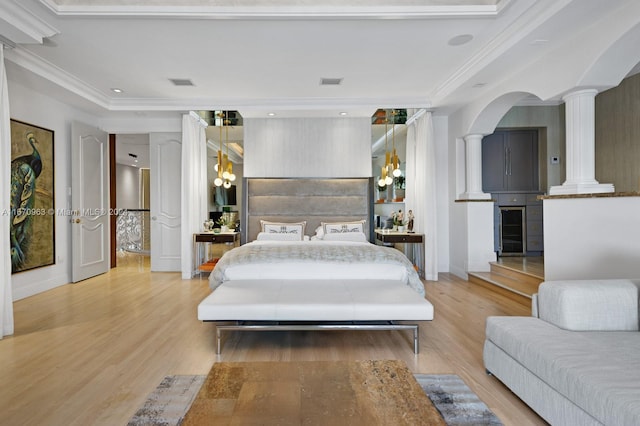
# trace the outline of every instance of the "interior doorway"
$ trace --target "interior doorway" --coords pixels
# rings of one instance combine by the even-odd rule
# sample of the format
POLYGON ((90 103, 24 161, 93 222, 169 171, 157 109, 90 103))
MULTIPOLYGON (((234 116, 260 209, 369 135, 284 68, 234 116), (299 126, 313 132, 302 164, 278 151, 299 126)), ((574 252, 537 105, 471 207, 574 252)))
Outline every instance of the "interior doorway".
POLYGON ((131 253, 142 256, 149 256, 151 243, 150 234, 150 199, 149 176, 150 172, 149 151, 149 134, 110 134, 109 138, 110 146, 110 191, 111 219, 110 225, 111 233, 111 268, 116 267, 122 258, 121 253, 131 253))

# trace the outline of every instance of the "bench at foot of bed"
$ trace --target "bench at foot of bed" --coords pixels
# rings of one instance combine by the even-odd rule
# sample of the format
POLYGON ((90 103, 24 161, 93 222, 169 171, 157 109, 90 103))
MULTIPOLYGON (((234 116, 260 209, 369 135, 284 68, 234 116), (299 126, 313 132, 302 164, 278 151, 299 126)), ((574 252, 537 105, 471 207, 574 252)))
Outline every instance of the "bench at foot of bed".
POLYGON ((220 333, 224 330, 251 330, 255 331, 280 330, 392 330, 412 329, 414 333, 414 352, 419 353, 418 324, 400 324, 396 321, 428 321, 433 319, 433 305, 423 297, 402 282, 382 280, 293 280, 237 280, 225 282, 198 305, 198 319, 203 321, 224 322, 236 322, 232 324, 217 325, 217 352, 221 352, 220 333))

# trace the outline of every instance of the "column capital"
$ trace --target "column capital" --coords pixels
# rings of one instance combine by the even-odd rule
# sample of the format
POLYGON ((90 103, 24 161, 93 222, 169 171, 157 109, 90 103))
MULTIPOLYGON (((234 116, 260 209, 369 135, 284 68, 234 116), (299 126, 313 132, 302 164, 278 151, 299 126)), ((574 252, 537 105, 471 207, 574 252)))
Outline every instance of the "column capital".
POLYGON ((600 92, 596 89, 591 88, 593 89, 583 89, 568 93, 563 96, 562 99, 565 102, 576 97, 582 96, 583 97, 591 97, 595 98, 595 96, 600 92))
POLYGON ((468 134, 463 137, 463 138, 466 142, 473 141, 481 141, 482 139, 485 135, 483 134, 475 133, 471 133, 473 134, 468 134))

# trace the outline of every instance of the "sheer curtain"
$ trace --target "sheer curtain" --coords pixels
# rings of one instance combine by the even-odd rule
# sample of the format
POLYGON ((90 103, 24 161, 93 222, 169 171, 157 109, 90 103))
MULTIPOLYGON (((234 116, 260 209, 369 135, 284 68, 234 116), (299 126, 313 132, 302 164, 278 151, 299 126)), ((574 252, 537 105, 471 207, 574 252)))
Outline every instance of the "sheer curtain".
POLYGON ((205 129, 208 125, 194 112, 183 115, 182 128, 182 179, 181 202, 181 240, 182 244, 181 251, 182 279, 190 279, 193 275, 193 234, 202 230, 204 220, 208 219, 207 190, 207 154, 205 129))
POLYGON ((417 110, 408 109, 406 153, 407 158, 406 165, 406 178, 407 186, 405 194, 405 207, 407 211, 412 210, 415 217, 414 222, 414 232, 425 234, 425 253, 420 253, 424 264, 425 276, 427 280, 438 280, 437 261, 437 233, 435 151, 432 113, 423 109, 417 110))
MULTIPOLYGON (((4 62, 4 45, 0 44, 0 168, 2 175, 0 189, 0 211, 7 213, 10 209, 10 181, 11 145, 9 101, 6 73, 4 62)), ((11 280, 11 263, 9 246, 10 214, 0 214, 0 251, 1 263, 0 276, 0 338, 14 333, 12 285, 11 280)))

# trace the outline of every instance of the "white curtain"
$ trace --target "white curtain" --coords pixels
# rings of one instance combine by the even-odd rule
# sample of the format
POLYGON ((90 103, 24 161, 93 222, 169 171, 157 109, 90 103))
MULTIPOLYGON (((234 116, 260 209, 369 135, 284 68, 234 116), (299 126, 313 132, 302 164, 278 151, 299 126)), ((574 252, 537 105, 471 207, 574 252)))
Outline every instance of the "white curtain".
MULTIPOLYGON (((2 175, 0 182, 0 211, 7 213, 10 209, 10 179, 11 147, 10 118, 8 89, 4 59, 4 47, 0 42, 0 168, 2 175)), ((13 302, 11 278, 11 263, 9 246, 10 214, 0 214, 0 254, 1 260, 0 277, 0 338, 14 333, 13 302)))
POLYGON ((182 179, 181 202, 181 240, 182 244, 181 253, 182 279, 190 279, 193 275, 193 234, 202 231, 203 223, 208 217, 207 192, 207 154, 205 129, 208 125, 193 111, 183 116, 182 129, 182 179))
POLYGON ((408 109, 406 153, 407 158, 406 165, 406 176, 407 188, 405 194, 406 211, 412 210, 414 217, 414 232, 425 234, 425 252, 420 254, 426 280, 438 280, 437 257, 437 229, 435 151, 432 114, 424 109, 414 110, 408 109))

